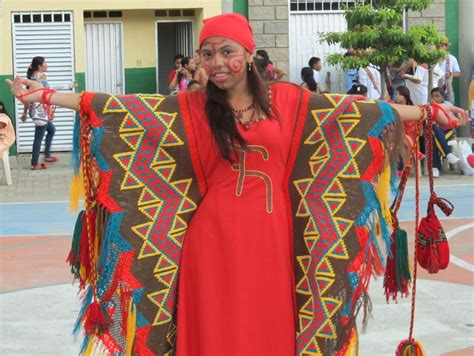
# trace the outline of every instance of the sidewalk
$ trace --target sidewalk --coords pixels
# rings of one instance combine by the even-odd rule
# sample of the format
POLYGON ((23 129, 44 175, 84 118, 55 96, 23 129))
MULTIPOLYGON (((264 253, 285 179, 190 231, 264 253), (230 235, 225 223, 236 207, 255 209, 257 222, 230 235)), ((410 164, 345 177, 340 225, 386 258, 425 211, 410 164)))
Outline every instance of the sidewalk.
MULTIPOLYGON (((37 171, 30 171, 30 155, 26 154, 10 157, 10 162, 12 169, 12 174, 13 186, 7 186, 3 168, 3 166, 0 166, 0 203, 28 202, 49 201, 69 201, 69 186, 73 173, 70 153, 54 153, 60 160, 56 163, 48 164, 48 169, 37 171)), ((444 186, 466 184, 474 184, 474 177, 464 176, 457 169, 453 171, 443 172, 440 178, 435 179, 435 185, 444 186)), ((421 186, 428 186, 428 176, 423 176, 420 181, 421 186)), ((414 186, 414 179, 413 175, 408 182, 408 186, 414 186)))
POLYGON ((4 172, 3 165, 0 166, 0 203, 28 202, 49 201, 64 201, 69 199, 69 187, 73 172, 70 153, 54 153, 59 158, 59 162, 53 163, 48 163, 48 169, 36 171, 30 171, 30 162, 31 158, 30 154, 23 154, 9 157, 12 170, 12 175, 13 185, 7 186, 4 172))
MULTIPOLYGON (((0 166, 0 203, 8 203, 1 206, 0 225, 4 232, 0 237, 0 320, 0 354, 16 356, 24 355, 45 356, 49 355, 66 356, 77 354, 81 339, 74 341, 71 332, 80 307, 77 295, 78 285, 71 285, 72 279, 65 261, 68 254, 76 215, 67 211, 69 183, 73 173, 69 153, 56 154, 60 161, 41 171, 30 171, 30 155, 24 155, 11 158, 13 185, 7 187, 2 166, 0 166)), ((449 268, 434 275, 418 270, 415 337, 424 344, 426 355, 458 356, 473 355, 474 325, 471 320, 474 313, 474 293, 472 288, 474 272, 473 238, 474 234, 474 177, 464 176, 457 172, 450 172, 435 180, 436 190, 439 195, 452 201, 457 208, 450 218, 440 215, 451 248, 451 262, 449 268)), ((399 342, 407 337, 410 320, 410 298, 399 299, 398 303, 386 303, 382 285, 383 277, 372 281, 369 292, 372 299, 372 318, 365 333, 360 333, 359 354, 365 356, 392 356, 399 342)), ((399 216, 401 225, 410 235, 409 246, 414 246, 414 180, 411 176, 399 216)), ((428 195, 428 177, 421 177, 421 205, 424 214, 428 195)))

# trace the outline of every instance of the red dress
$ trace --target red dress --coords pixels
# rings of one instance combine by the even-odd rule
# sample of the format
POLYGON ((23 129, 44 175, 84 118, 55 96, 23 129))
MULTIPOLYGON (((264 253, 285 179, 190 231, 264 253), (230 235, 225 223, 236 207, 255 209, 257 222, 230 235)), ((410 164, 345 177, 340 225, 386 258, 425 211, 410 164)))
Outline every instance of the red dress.
POLYGON ((279 119, 268 119, 252 125, 246 130, 239 124, 239 130, 249 146, 249 151, 239 151, 239 160, 233 165, 221 157, 211 135, 207 119, 203 114, 204 96, 197 96, 196 104, 190 110, 195 131, 200 160, 206 180, 207 192, 191 221, 184 245, 179 278, 178 300, 177 355, 295 355, 295 296, 294 287, 292 241, 289 231, 289 224, 283 184, 283 180, 295 117, 299 87, 287 85, 280 97, 278 90, 272 93, 274 104, 278 109, 279 119))

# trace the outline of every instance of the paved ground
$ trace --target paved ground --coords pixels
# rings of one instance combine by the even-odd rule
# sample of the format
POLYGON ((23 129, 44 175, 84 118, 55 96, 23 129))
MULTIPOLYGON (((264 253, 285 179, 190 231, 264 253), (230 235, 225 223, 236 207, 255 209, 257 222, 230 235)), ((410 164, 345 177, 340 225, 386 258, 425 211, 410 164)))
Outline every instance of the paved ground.
MULTIPOLYGON (((76 355, 79 348, 79 341, 74 341, 70 332, 79 309, 77 286, 73 286, 65 260, 69 249, 75 216, 68 209, 68 185, 72 175, 69 155, 60 155, 60 162, 43 171, 29 171, 29 157, 23 156, 12 163, 14 185, 6 186, 1 166, 0 169, 0 355, 76 355)), ((428 355, 474 355, 474 188, 474 178, 451 173, 436 180, 438 194, 449 199, 456 205, 454 216, 442 220, 450 242, 451 254, 451 264, 446 270, 434 275, 421 272, 418 283, 415 335, 424 345, 428 355)), ((360 338, 360 355, 393 355, 399 341, 407 337, 409 324, 410 300, 402 299, 397 303, 387 304, 383 295, 382 278, 372 282, 370 290, 373 303, 373 317, 366 331, 360 338)), ((413 181, 411 179, 400 214, 402 225, 413 237, 414 223, 413 181)), ((422 178, 422 196, 425 207, 428 194, 427 179, 422 178)))

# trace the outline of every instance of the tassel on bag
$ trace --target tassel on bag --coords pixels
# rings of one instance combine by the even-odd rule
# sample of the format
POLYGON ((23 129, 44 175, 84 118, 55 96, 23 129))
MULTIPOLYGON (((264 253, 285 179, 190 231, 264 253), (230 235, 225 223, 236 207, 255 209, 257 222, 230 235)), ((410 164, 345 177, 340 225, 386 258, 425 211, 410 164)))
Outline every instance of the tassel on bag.
POLYGON ((412 279, 410 268, 408 248, 408 240, 406 231, 400 228, 398 221, 397 214, 402 202, 403 196, 410 171, 411 166, 409 164, 403 171, 399 185, 398 194, 390 207, 391 213, 393 232, 391 236, 391 247, 390 252, 387 258, 387 262, 384 277, 384 292, 387 302, 391 299, 396 301, 399 292, 402 298, 409 295, 410 284, 412 279))
POLYGON ((433 164, 433 132, 432 127, 434 119, 429 106, 425 107, 428 112, 427 126, 425 134, 427 162, 429 177, 430 197, 427 210, 427 216, 422 219, 418 227, 419 231, 419 239, 417 244, 418 256, 417 260, 421 267, 425 269, 430 273, 435 273, 446 268, 449 264, 449 258, 450 254, 448 241, 442 226, 436 214, 434 207, 436 205, 441 209, 446 216, 450 215, 454 208, 451 202, 445 199, 437 197, 434 188, 433 176, 432 172, 433 164))
POLYGON ((419 341, 413 339, 409 339, 401 342, 398 347, 396 351, 396 356, 423 356, 426 354, 422 345, 419 341))

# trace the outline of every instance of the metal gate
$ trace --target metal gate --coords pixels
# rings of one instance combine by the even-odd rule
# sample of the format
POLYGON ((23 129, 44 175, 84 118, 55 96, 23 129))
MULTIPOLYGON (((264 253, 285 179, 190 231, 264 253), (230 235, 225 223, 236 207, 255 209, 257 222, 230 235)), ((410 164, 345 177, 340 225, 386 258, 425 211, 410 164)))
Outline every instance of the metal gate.
POLYGON ((124 89, 123 47, 122 44, 122 23, 111 22, 103 23, 92 23, 85 23, 86 61, 86 89, 89 91, 103 92, 115 94, 124 94, 124 89))
MULTIPOLYGON (((73 92, 74 79, 73 17, 72 12, 14 12, 12 16, 14 74, 25 77, 27 70, 33 57, 38 56, 45 57, 48 67, 47 77, 52 88, 59 91, 73 92)), ((54 120, 56 132, 52 145, 52 151, 70 151, 72 147, 72 137, 75 114, 72 110, 57 108, 54 120)), ((31 120, 22 123, 19 119, 23 111, 23 105, 17 99, 15 107, 17 130, 17 149, 19 153, 32 151, 32 144, 34 137, 35 126, 31 120)))
POLYGON ((328 90, 335 93, 344 93, 343 71, 338 67, 328 65, 325 60, 328 55, 334 53, 344 53, 346 49, 341 49, 339 45, 329 45, 325 42, 320 42, 320 34, 331 32, 346 32, 347 26, 343 10, 344 6, 355 6, 362 3, 371 3, 371 0, 289 0, 289 7, 290 12, 289 21, 289 55, 290 77, 291 82, 301 83, 300 72, 302 68, 308 66, 308 62, 311 57, 319 57, 322 62, 322 68, 320 75, 323 86, 328 90), (325 82, 329 78, 329 87, 325 82))

